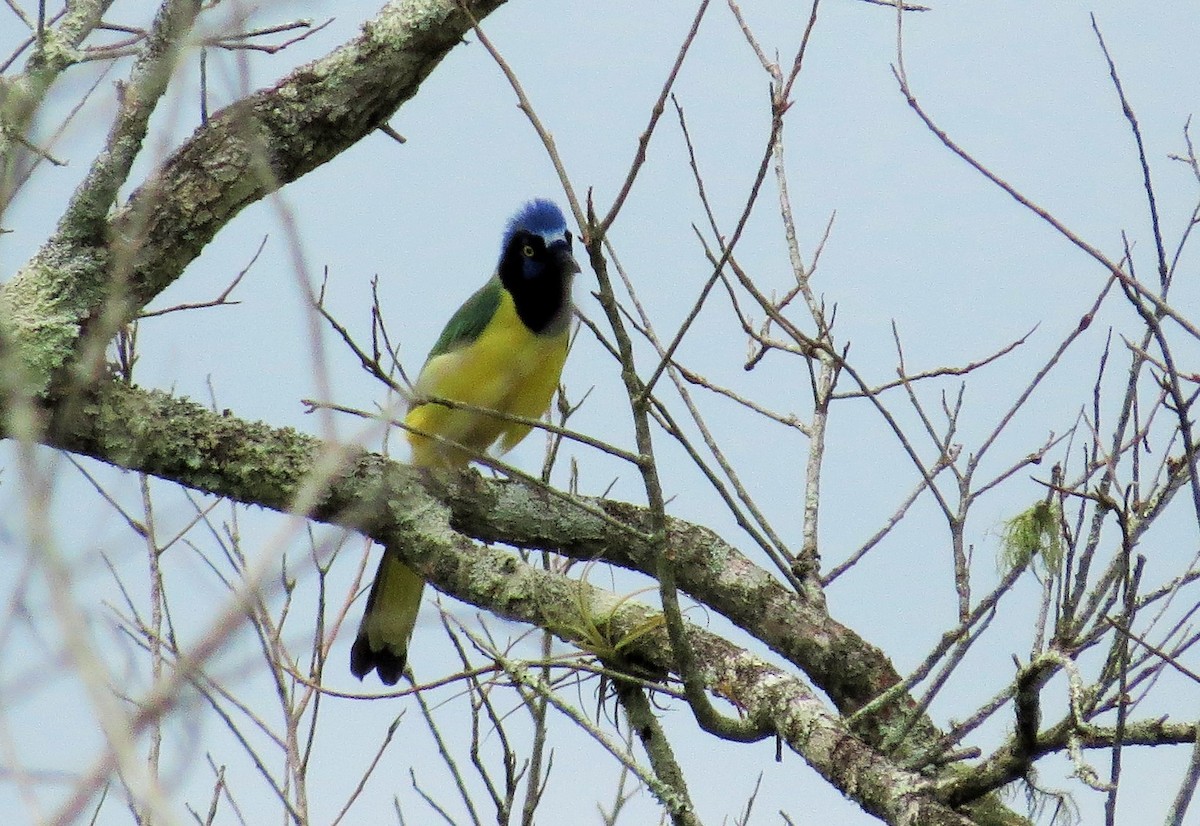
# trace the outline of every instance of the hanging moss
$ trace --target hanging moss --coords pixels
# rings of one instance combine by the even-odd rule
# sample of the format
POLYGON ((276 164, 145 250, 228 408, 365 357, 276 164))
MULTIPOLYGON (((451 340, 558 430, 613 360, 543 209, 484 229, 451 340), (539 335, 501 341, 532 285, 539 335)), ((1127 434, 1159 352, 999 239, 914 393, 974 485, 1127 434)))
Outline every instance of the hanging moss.
POLYGON ((1059 571, 1063 558, 1063 542, 1060 528, 1061 512, 1058 503, 1052 500, 1042 499, 1004 524, 1001 541, 1001 564, 1007 571, 1015 567, 1030 565, 1039 557, 1046 574, 1055 575, 1059 571))

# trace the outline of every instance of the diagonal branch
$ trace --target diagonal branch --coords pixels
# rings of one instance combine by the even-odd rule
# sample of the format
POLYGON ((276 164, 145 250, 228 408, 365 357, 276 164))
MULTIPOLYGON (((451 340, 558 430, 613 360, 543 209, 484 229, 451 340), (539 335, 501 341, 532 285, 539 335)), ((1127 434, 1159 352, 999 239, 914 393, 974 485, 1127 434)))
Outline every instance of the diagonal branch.
MULTIPOLYGON (((289 510, 324 448, 319 440, 289 429, 244 421, 165 394, 113 382, 103 385, 76 418, 59 417, 48 438, 54 446, 167 479, 209 493, 281 511, 289 510)), ((452 529, 478 540, 548 550, 582 560, 604 559, 611 563, 653 576, 658 556, 652 545, 630 539, 649 532, 652 517, 646 508, 610 500, 585 500, 586 508, 518 482, 484 481, 473 472, 452 477, 422 476, 408 467, 356 449, 308 516, 358 529, 383 542, 388 538, 363 522, 363 506, 402 496, 401 487, 421 484, 425 499, 413 506, 422 511, 441 501, 450 509, 452 529)), ((706 527, 667 517, 665 541, 676 556, 679 588, 721 613, 800 668, 832 698, 842 713, 853 713, 901 678, 883 653, 830 616, 823 606, 808 602, 706 527)), ((872 741, 871 726, 885 724, 888 712, 855 729, 872 741)), ((912 707, 899 698, 892 709, 905 712, 912 707)))
MULTIPOLYGON (((202 126, 105 223, 108 239, 119 239, 126 248, 118 307, 109 308, 114 283, 110 253, 91 233, 76 233, 77 227, 63 225, 0 294, 0 316, 19 347, 36 396, 45 391, 54 375, 77 356, 79 339, 91 319, 106 315, 106 327, 129 319, 182 274, 184 268, 240 210, 320 166, 384 124, 400 105, 415 95, 422 82, 470 28, 470 19, 453 0, 410 4, 393 0, 352 40, 322 58, 296 70, 272 88, 262 90, 227 107, 202 126)), ((483 18, 504 0, 477 0, 469 4, 472 17, 483 18)))
MULTIPOLYGON (((609 632, 630 643, 629 658, 668 671, 675 665, 666 634, 655 610, 582 582, 523 563, 512 552, 477 544, 456 529, 454 507, 430 494, 454 488, 460 497, 508 497, 503 511, 524 502, 529 520, 549 508, 549 498, 530 488, 486 482, 472 472, 449 479, 430 476, 372 454, 346 448, 344 467, 304 510, 313 518, 359 529, 397 553, 436 588, 509 618, 537 624, 563 639, 580 643, 580 605, 592 616, 609 617, 609 632)), ((301 434, 206 411, 192 403, 110 381, 79 410, 80 416, 60 419, 51 432, 55 446, 175 480, 209 492, 279 510, 295 507, 293 501, 312 493, 309 481, 315 456, 331 453, 327 445, 301 434)), ((972 822, 936 801, 925 778, 900 769, 864 742, 800 680, 718 636, 687 623, 684 631, 706 684, 739 708, 751 724, 771 731, 829 781, 888 823, 968 826, 972 822)), ((588 514, 587 525, 601 521, 588 514)))

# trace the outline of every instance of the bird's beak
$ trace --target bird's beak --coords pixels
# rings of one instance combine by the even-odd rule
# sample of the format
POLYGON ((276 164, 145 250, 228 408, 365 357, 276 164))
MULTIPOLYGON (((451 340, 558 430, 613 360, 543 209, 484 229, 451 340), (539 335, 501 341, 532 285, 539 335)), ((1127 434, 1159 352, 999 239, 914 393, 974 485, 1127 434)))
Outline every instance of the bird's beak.
POLYGON ((570 251, 564 247, 555 251, 555 260, 562 272, 572 274, 580 273, 581 269, 578 263, 570 251))

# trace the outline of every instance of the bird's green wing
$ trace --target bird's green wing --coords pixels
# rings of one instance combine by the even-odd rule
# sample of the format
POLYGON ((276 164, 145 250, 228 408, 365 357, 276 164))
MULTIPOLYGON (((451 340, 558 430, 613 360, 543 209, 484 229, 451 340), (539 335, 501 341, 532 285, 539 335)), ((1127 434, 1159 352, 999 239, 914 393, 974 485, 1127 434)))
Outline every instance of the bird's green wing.
POLYGON ((498 278, 493 277, 469 298, 464 303, 455 313, 447 324, 427 357, 427 361, 470 343, 480 336, 497 311, 501 300, 501 292, 503 288, 498 278))

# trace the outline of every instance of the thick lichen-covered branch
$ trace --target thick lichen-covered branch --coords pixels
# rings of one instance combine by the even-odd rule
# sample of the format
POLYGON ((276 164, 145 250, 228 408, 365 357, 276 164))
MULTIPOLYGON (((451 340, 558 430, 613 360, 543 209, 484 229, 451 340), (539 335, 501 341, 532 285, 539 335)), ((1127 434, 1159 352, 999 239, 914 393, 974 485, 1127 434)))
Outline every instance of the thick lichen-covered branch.
MULTIPOLYGON (((675 667, 666 633, 654 610, 583 582, 527 565, 511 552, 477 544, 454 527, 452 506, 431 494, 445 484, 458 487, 460 498, 495 486, 471 473, 457 476, 453 481, 431 479, 416 470, 361 451, 328 445, 299 433, 216 414, 185 401, 111 381, 50 428, 54 445, 242 501, 286 511, 303 499, 302 511, 315 518, 362 530, 397 553, 435 587, 508 618, 536 624, 566 640, 579 643, 580 613, 605 617, 609 634, 633 641, 625 652, 630 659, 666 673, 675 667), (312 491, 313 468, 330 467, 329 457, 339 458, 338 471, 322 475, 321 491, 312 491)), ((930 780, 900 769, 856 736, 802 681, 725 640, 689 624, 687 634, 706 681, 756 725, 772 731, 840 790, 886 821, 898 824, 970 824, 969 820, 935 801, 930 780)), ((529 510, 544 505, 544 493, 527 488, 529 510)))
MULTIPOLYGON (((583 583, 527 566, 511 554, 472 542, 462 529, 490 509, 494 525, 525 525, 507 539, 520 542, 559 500, 533 487, 484 480, 476 474, 430 475, 355 448, 327 444, 294 430, 241 420, 165 394, 110 381, 52 423, 48 439, 53 445, 229 498, 282 511, 298 509, 312 518, 361 530, 394 550, 439 589, 506 617, 533 623, 580 645, 581 604, 592 617, 606 617, 609 634, 635 641, 625 654, 664 673, 674 668, 666 638, 652 610, 583 583), (313 489, 314 468, 333 468, 317 476, 320 487, 313 489)), ((801 681, 717 636, 689 626, 689 637, 708 684, 760 725, 768 726, 834 784, 889 822, 968 823, 963 818, 911 820, 911 810, 932 818, 926 780, 898 769, 847 728, 801 681)), ((648 549, 630 553, 626 535, 608 534, 612 547, 599 545, 612 526, 594 514, 562 511, 556 540, 547 522, 542 543, 571 553, 587 547, 589 556, 633 560, 648 549)), ((687 582, 705 603, 718 608, 742 592, 731 584, 744 576, 754 579, 753 566, 747 561, 687 582)), ((674 520, 671 535, 680 553, 736 561, 738 553, 706 529, 674 520)), ((648 518, 637 506, 605 502, 606 509, 635 524, 648 518)), ((860 652, 850 650, 851 633, 834 640, 847 658, 875 650, 859 640, 860 652)), ((981 823, 1021 823, 1004 812, 975 821, 981 823)), ((777 632, 803 633, 798 620, 777 632)))
POLYGON ((471 27, 471 16, 480 20, 501 4, 502 0, 426 0, 422 2, 391 2, 364 26, 360 35, 323 58, 297 69, 272 88, 259 91, 220 111, 201 127, 110 217, 108 199, 63 225, 0 294, 0 315, 28 370, 33 393, 45 391, 55 374, 77 356, 78 342, 87 325, 107 312, 106 327, 130 318, 178 277, 184 268, 241 209, 325 163, 385 123, 401 104, 415 95, 421 83, 471 27), (78 230, 99 223, 106 228, 99 242, 95 232, 78 230), (120 273, 113 272, 113 248, 121 249, 120 273))
MULTIPOLYGON (((227 497, 279 510, 288 509, 322 445, 319 441, 293 430, 217 415, 194 403, 165 394, 112 384, 104 387, 75 422, 61 422, 53 437, 59 446, 227 497)), ((667 539, 679 559, 680 587, 688 594, 717 610, 799 667, 829 696, 843 713, 850 713, 900 679, 884 654, 830 616, 823 606, 810 605, 716 534, 702 526, 669 517, 667 539)), ((520 482, 482 481, 474 474, 421 479, 428 491, 450 508, 453 529, 477 539, 548 550, 585 560, 599 559, 651 575, 655 569, 654 551, 616 526, 623 523, 642 533, 650 523, 645 508, 611 500, 581 500, 615 518, 609 522, 566 498, 546 495, 520 482)), ((311 511, 314 519, 345 519, 346 510, 380 488, 384 460, 364 452, 329 488, 328 497, 311 511)), ((402 465, 387 465, 400 474, 390 479, 420 479, 402 465)))

